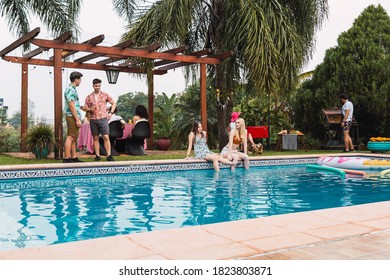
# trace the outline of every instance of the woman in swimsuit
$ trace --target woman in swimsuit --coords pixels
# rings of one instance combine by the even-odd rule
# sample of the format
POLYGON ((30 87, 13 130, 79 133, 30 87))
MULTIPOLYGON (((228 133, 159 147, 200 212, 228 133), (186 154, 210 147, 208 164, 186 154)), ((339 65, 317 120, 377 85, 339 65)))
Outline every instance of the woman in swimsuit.
POLYGON ((218 161, 228 165, 233 166, 236 164, 226 159, 221 156, 210 151, 207 145, 206 140, 206 132, 202 130, 202 126, 200 122, 194 122, 192 130, 189 135, 189 142, 186 159, 189 159, 190 154, 193 146, 194 146, 194 154, 196 159, 204 159, 208 161, 213 163, 215 171, 219 172, 220 170, 218 161))
POLYGON ((221 150, 221 155, 229 160, 233 160, 234 163, 237 163, 240 159, 244 161, 244 168, 247 169, 249 168, 249 158, 247 154, 247 131, 245 127, 245 122, 243 118, 238 118, 235 123, 235 128, 230 131, 229 136, 229 141, 227 145, 221 150), (241 143, 243 144, 244 152, 240 152, 238 149, 241 143))

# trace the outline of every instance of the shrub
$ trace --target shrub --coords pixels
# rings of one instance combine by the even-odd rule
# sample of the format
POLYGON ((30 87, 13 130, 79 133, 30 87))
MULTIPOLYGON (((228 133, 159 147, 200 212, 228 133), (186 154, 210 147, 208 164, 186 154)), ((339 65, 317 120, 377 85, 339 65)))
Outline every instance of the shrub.
POLYGON ((28 129, 27 134, 27 146, 28 150, 32 152, 38 159, 47 158, 51 151, 54 145, 53 127, 43 124, 39 124, 28 129))

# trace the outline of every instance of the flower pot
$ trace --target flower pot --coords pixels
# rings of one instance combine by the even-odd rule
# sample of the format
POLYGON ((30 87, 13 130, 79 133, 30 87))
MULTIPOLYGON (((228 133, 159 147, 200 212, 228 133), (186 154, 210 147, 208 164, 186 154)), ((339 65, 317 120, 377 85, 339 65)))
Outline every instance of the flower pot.
POLYGON ((156 143, 157 148, 160 150, 168 150, 170 148, 171 144, 171 140, 168 138, 158 138, 155 143, 156 143))
POLYGON ((49 154, 49 148, 48 146, 40 147, 36 146, 33 150, 33 153, 37 159, 47 159, 49 154))
POLYGON ((375 142, 369 141, 367 145, 368 150, 375 151, 389 151, 390 149, 390 141, 375 142))

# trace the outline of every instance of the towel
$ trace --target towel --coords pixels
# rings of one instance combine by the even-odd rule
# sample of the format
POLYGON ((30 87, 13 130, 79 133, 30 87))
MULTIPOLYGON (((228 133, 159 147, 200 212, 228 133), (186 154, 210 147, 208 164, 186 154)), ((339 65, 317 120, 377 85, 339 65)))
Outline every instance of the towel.
POLYGON ((297 148, 297 135, 295 134, 283 134, 282 137, 283 149, 286 150, 296 150, 297 148))

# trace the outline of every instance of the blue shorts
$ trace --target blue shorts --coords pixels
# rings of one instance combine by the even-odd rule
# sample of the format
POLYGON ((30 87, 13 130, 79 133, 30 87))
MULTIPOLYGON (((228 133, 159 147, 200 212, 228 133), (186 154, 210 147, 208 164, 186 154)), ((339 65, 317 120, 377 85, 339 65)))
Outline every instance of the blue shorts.
POLYGON ((351 127, 351 121, 344 121, 343 124, 344 122, 343 131, 349 131, 351 127))

